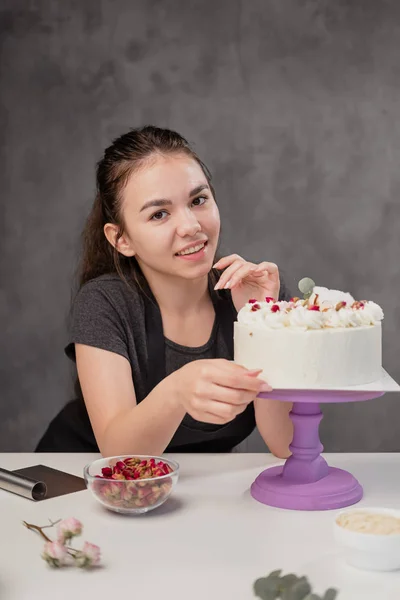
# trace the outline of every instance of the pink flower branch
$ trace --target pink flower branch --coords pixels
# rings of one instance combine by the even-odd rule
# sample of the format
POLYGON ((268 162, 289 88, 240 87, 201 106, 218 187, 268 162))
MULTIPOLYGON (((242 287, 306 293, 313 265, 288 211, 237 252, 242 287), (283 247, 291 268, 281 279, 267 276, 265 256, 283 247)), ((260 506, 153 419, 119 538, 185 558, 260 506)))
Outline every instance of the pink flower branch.
POLYGON ((52 567, 60 567, 68 564, 68 557, 70 557, 75 565, 81 568, 88 568, 98 566, 100 562, 100 548, 97 546, 88 542, 84 542, 83 549, 79 550, 65 544, 72 539, 78 536, 82 533, 83 527, 82 523, 75 518, 64 519, 53 522, 50 521, 50 525, 40 526, 23 521, 23 524, 27 529, 35 531, 41 535, 45 542, 42 558, 52 567), (53 527, 58 523, 58 539, 54 542, 44 533, 43 529, 53 527))

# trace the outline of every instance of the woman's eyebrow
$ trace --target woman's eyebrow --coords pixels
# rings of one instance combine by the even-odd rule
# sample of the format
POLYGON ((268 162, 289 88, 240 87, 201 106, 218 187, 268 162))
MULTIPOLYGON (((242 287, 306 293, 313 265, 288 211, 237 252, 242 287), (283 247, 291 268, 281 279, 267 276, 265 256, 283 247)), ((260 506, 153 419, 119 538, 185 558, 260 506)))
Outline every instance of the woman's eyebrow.
MULTIPOLYGON (((147 209, 156 207, 158 208, 170 205, 172 204, 172 201, 167 199, 155 199, 145 202, 139 211, 141 212, 147 209)), ((206 189, 210 189, 207 184, 200 184, 191 191, 189 195, 191 197, 206 189)))
POLYGON ((152 207, 163 207, 168 205, 172 205, 172 201, 167 199, 155 199, 147 202, 141 207, 140 212, 152 207))

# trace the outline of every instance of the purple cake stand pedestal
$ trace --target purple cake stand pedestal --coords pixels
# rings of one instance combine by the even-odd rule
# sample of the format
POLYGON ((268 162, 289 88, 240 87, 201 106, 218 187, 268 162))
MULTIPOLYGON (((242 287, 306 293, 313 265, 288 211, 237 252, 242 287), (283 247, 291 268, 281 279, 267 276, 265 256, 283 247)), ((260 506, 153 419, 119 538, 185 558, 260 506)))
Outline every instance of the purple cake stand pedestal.
POLYGON ((256 478, 251 487, 251 495, 259 502, 276 507, 297 510, 323 510, 336 509, 357 503, 363 497, 363 489, 355 477, 346 471, 329 466, 321 454, 323 447, 319 438, 319 425, 323 415, 318 404, 370 400, 382 396, 385 391, 301 390, 274 390, 270 392, 260 392, 259 397, 276 399, 294 403, 290 415, 294 429, 293 438, 290 448, 292 454, 283 465, 266 469, 256 478))

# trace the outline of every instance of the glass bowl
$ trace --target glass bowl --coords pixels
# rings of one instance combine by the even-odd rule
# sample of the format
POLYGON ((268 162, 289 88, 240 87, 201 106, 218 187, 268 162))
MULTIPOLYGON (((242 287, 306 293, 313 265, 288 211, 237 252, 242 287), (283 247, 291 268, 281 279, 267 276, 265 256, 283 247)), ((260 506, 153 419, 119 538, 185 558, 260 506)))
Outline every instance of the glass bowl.
POLYGON ((108 509, 118 513, 127 514, 142 514, 161 506, 171 494, 178 480, 179 474, 179 464, 172 460, 157 456, 145 455, 123 455, 98 459, 84 466, 84 479, 87 487, 98 501, 108 509), (111 475, 114 471, 117 477, 124 477, 128 474, 136 476, 140 474, 139 478, 132 479, 112 478, 111 475), (160 461, 169 467, 170 472, 165 473, 159 465, 160 461), (153 471, 158 475, 152 476, 153 471), (145 460, 147 465, 147 474, 146 469, 145 460))

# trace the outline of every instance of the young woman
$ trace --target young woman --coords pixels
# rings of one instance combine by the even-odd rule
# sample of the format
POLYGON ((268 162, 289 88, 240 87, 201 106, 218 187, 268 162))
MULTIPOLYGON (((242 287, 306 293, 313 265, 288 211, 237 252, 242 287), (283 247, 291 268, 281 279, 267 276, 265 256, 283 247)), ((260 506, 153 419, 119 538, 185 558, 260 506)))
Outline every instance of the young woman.
POLYGON ((237 313, 250 298, 263 299, 267 296, 286 298, 276 265, 268 262, 253 264, 234 254, 215 261, 220 231, 220 219, 209 171, 184 138, 174 131, 147 126, 129 132, 115 140, 97 166, 97 195, 85 229, 79 291, 73 305, 70 342, 66 349, 67 356, 76 362, 78 377, 78 398, 66 406, 54 419, 36 448, 40 452, 100 452, 105 456, 125 454, 160 454, 164 452, 229 452, 252 432, 256 424, 271 452, 280 457, 288 457, 292 431, 288 403, 257 398, 261 386, 260 371, 250 371, 233 363, 233 326, 237 313))

